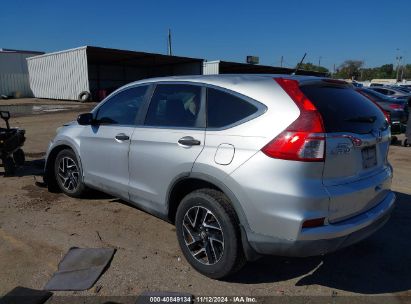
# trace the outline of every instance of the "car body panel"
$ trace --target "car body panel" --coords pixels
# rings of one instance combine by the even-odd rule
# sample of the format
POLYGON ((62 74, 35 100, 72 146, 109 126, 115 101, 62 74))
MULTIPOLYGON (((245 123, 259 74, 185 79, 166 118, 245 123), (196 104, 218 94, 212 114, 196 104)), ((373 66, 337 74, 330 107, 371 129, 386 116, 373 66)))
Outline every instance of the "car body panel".
POLYGON ((167 210, 167 188, 171 181, 178 175, 189 175, 196 159, 204 148, 205 130, 181 130, 162 128, 136 128, 131 140, 129 159, 129 168, 130 172, 129 189, 130 200, 147 209, 152 209, 165 214, 167 210), (190 136, 200 141, 201 145, 191 146, 189 147, 178 144, 178 140, 186 136, 190 136))
POLYGON ((115 137, 121 133, 131 138, 135 128, 134 126, 109 126, 101 125, 99 126, 84 126, 78 137, 80 144, 79 148, 82 161, 84 180, 86 184, 94 188, 103 189, 111 194, 128 200, 129 196, 128 192, 129 176, 128 160, 130 145, 130 140, 117 140, 115 137))

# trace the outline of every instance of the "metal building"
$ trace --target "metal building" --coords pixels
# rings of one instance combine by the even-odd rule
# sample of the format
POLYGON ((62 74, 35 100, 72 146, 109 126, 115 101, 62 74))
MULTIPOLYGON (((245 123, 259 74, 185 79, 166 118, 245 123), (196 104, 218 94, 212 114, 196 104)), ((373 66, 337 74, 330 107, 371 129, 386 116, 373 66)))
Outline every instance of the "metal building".
MULTIPOLYGON (((294 69, 287 68, 262 65, 259 65, 244 63, 233 62, 217 60, 218 61, 204 61, 203 66, 203 75, 228 74, 245 74, 243 73, 252 74, 290 74, 294 72, 294 69)), ((314 71, 299 70, 296 74, 302 75, 323 76, 327 76, 327 74, 314 71)))
POLYGON ((32 97, 33 95, 29 85, 29 77, 27 65, 26 58, 37 55, 44 54, 43 52, 31 51, 16 50, 10 49, 0 49, 0 95, 10 96, 17 97, 32 97))
POLYGON ((28 67, 30 78, 30 85, 35 97, 44 98, 78 100, 81 92, 89 92, 94 100, 99 100, 122 85, 145 78, 175 75, 202 75, 203 59, 163 55, 159 54, 122 50, 88 46, 27 58, 28 67))

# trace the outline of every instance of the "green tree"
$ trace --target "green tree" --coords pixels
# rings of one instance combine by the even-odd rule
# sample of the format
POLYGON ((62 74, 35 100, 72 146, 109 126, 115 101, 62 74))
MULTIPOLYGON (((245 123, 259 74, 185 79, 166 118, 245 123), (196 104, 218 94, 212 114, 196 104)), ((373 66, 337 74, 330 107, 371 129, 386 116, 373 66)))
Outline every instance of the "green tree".
POLYGON ((334 76, 335 78, 350 79, 352 78, 357 79, 361 74, 361 70, 360 70, 364 63, 363 61, 357 60, 346 60, 339 66, 334 76))
POLYGON ((322 66, 315 65, 312 63, 309 62, 301 64, 300 69, 302 70, 311 71, 315 71, 323 73, 329 73, 329 70, 326 68, 322 66))
MULTIPOLYGON (((403 67, 404 70, 402 74, 403 74, 403 79, 409 79, 407 80, 411 79, 411 64, 408 64, 404 66, 403 67)), ((401 72, 400 70, 400 74, 401 76, 401 72)))

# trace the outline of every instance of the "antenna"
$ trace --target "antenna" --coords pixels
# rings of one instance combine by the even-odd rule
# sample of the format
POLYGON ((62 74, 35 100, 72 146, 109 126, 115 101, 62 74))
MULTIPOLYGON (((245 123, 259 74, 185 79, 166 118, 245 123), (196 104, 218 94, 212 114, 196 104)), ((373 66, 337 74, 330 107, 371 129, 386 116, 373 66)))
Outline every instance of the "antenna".
POLYGON ((169 29, 168 32, 168 55, 171 56, 172 56, 172 48, 171 33, 171 29, 169 29))
POLYGON ((296 75, 296 74, 298 71, 305 58, 307 54, 308 53, 304 53, 304 55, 301 60, 297 66, 295 70, 291 75, 296 75))

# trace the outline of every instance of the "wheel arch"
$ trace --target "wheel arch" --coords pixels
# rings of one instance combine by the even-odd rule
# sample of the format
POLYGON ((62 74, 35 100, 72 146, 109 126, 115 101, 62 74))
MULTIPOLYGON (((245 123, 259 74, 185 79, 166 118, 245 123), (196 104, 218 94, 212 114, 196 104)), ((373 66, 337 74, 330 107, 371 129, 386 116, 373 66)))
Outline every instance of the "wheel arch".
POLYGON ((242 226, 246 226, 243 228, 250 229, 243 210, 239 201, 233 192, 223 183, 214 177, 206 174, 198 173, 193 173, 188 176, 180 177, 173 183, 168 192, 167 200, 168 212, 167 217, 170 222, 174 223, 175 219, 176 212, 179 205, 184 196, 193 191, 198 189, 205 188, 209 188, 214 189, 220 191, 227 196, 233 206, 240 224, 242 226))

